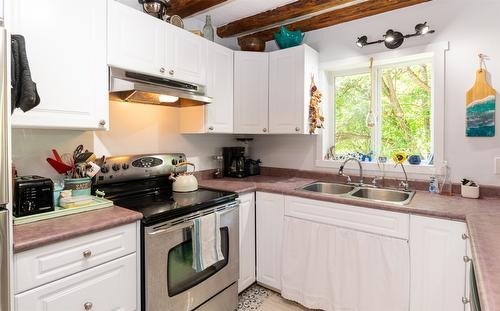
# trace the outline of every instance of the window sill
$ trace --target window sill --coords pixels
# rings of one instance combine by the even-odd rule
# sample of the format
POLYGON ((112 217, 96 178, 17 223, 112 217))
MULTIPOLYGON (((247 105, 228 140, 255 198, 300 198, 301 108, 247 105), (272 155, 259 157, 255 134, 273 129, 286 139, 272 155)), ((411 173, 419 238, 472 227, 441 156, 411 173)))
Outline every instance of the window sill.
MULTIPOLYGON (((408 174, 431 175, 439 174, 441 170, 438 166, 434 165, 425 165, 423 164, 419 165, 403 164, 405 169, 408 174)), ((402 171, 400 167, 395 167, 393 163, 380 164, 380 168, 377 162, 361 162, 363 167, 363 171, 372 172, 381 172, 382 165, 384 165, 384 171, 388 173, 392 172, 401 173, 402 171)), ((316 160, 316 166, 326 168, 339 169, 344 161, 324 160, 316 160)), ((358 167, 357 164, 350 162, 346 168, 346 170, 352 169, 356 171, 358 167)), ((371 175, 377 175, 376 173, 371 175)))

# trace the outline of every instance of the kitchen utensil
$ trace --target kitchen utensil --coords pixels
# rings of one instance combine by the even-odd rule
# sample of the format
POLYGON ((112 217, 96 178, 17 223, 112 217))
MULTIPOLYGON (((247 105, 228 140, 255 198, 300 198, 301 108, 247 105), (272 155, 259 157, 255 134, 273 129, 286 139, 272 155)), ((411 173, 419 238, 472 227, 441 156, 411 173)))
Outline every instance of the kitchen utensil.
POLYGON ((91 161, 95 161, 96 157, 94 153, 90 152, 83 152, 85 153, 80 153, 75 159, 75 164, 82 163, 87 163, 91 161))
POLYGON ((263 40, 257 37, 243 37, 238 39, 238 43, 242 51, 243 51, 263 52, 265 50, 266 44, 263 40))
POLYGON ((171 15, 169 19, 170 24, 171 24, 178 27, 183 29, 184 27, 184 23, 181 17, 177 15, 171 15))
POLYGON ((76 160, 79 155, 83 152, 83 145, 78 145, 75 149, 73 153, 73 159, 75 162, 76 164, 76 160))
POLYGON ((72 170, 72 166, 70 166, 62 162, 57 161, 51 158, 46 158, 47 162, 60 174, 64 174, 72 170))
POLYGON ((62 160, 59 154, 56 149, 52 149, 52 152, 54 156, 56 161, 61 162, 62 162, 62 160))
POLYGON ((487 81, 487 72, 484 66, 485 55, 479 53, 480 61, 480 68, 476 73, 476 80, 474 86, 467 92, 466 101, 466 137, 491 137, 495 136, 495 114, 496 94, 496 90, 489 85, 487 81))
POLYGON ((182 162, 175 165, 176 169, 183 166, 186 166, 185 171, 176 174, 176 176, 172 175, 171 174, 170 179, 174 181, 172 186, 174 192, 189 192, 198 190, 198 181, 194 175, 195 169, 195 164, 188 162, 182 162), (194 171, 189 172, 187 166, 192 166, 194 171))

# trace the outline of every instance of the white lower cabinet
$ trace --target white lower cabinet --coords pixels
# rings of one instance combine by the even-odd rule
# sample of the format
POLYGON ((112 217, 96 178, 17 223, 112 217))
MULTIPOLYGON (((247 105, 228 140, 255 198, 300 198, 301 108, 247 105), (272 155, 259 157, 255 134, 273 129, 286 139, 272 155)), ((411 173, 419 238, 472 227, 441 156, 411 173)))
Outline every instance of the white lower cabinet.
POLYGON ((270 193, 256 192, 256 233, 257 277, 257 281, 261 284, 276 290, 281 290, 281 274, 283 229, 285 201, 283 195, 270 193))
POLYGON ((466 280, 466 267, 463 259, 466 254, 466 242, 461 236, 467 232, 466 223, 460 222, 412 215, 410 222, 410 245, 411 267, 411 295, 410 300, 411 304, 410 311, 425 311, 464 310, 463 300, 466 280))
POLYGON ((65 278, 17 295, 15 295, 15 308, 19 311, 58 311, 81 310, 117 310, 130 311, 137 310, 136 291, 136 254, 134 253, 80 273, 75 274, 65 278))
POLYGON ((139 273, 140 260, 137 252, 139 223, 132 223, 18 253, 14 254, 14 311, 33 311, 110 310, 133 311, 139 309, 140 286, 139 273))
POLYGON ((255 192, 240 195, 239 214, 239 240, 240 244, 239 253, 239 272, 238 291, 239 293, 254 283, 256 278, 255 273, 255 192))

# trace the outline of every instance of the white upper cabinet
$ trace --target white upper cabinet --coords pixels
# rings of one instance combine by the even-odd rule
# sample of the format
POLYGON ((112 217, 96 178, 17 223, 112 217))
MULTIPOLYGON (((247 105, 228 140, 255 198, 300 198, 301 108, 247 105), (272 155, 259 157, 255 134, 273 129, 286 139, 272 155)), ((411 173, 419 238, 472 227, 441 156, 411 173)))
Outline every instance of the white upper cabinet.
POLYGON ((218 44, 205 40, 207 45, 206 52, 207 63, 206 64, 206 87, 207 95, 213 98, 213 103, 202 106, 198 106, 184 107, 179 110, 179 131, 182 133, 233 133, 233 51, 218 44))
POLYGON ((109 66, 132 70, 142 73, 159 76, 165 76, 166 72, 166 52, 165 48, 167 32, 164 21, 152 17, 140 11, 131 8, 114 0, 108 0, 108 62, 109 66))
POLYGON ((204 85, 206 84, 206 74, 205 70, 207 53, 206 55, 206 39, 195 35, 183 29, 164 23, 167 28, 167 35, 166 48, 167 52, 166 61, 168 72, 168 76, 175 79, 204 85))
POLYGON ((254 134, 265 134, 269 132, 268 125, 268 101, 269 79, 268 73, 269 71, 269 58, 268 53, 254 52, 239 52, 235 52, 234 68, 235 72, 234 77, 234 124, 235 133, 254 134))
POLYGON ((412 215, 410 219, 410 246, 411 268, 411 286, 410 311, 432 311, 455 310, 464 310, 462 299, 466 282, 464 257, 466 253, 466 241, 461 238, 467 231, 465 223, 440 219, 417 216, 412 215))
POLYGON ((195 35, 183 29, 178 28, 158 19, 113 0, 108 0, 108 23, 109 27, 108 34, 108 64, 111 66, 155 76, 164 77, 204 85, 206 84, 206 48, 205 39, 195 35))
POLYGON ((11 33, 25 36, 27 54, 33 80, 36 84, 41 101, 37 107, 25 113, 17 109, 12 118, 13 127, 38 128, 96 129, 106 129, 108 125, 108 71, 106 59, 106 1, 98 0, 75 0, 69 3, 63 0, 17 0, 11 2, 12 19, 11 24, 11 33))
POLYGON ((305 44, 292 48, 271 52, 269 58, 269 132, 272 134, 307 134, 308 132, 311 76, 314 75, 316 82, 318 78, 318 53, 305 44))

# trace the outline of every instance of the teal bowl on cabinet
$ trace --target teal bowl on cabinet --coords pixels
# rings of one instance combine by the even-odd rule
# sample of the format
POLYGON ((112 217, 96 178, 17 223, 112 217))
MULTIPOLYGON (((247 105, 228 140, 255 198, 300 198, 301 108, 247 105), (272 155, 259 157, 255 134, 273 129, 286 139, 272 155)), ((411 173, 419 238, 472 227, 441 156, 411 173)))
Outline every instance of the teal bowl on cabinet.
POLYGON ((91 195, 91 178, 87 177, 83 178, 74 178, 72 179, 68 178, 64 179, 64 190, 72 190, 72 196, 86 196, 91 195))
POLYGON ((302 31, 299 30, 295 31, 291 31, 287 29, 283 26, 281 26, 279 32, 274 33, 274 37, 280 49, 285 49, 290 47, 297 46, 301 44, 305 35, 302 31))

